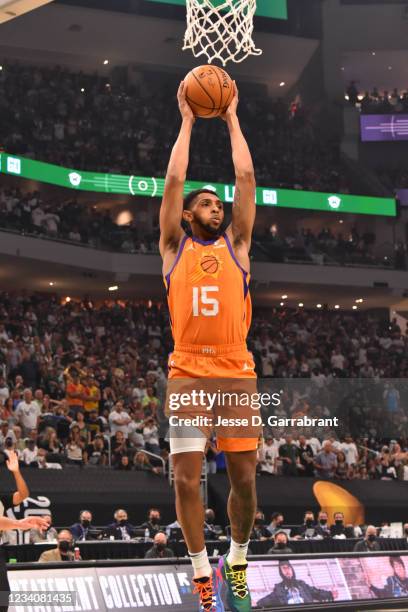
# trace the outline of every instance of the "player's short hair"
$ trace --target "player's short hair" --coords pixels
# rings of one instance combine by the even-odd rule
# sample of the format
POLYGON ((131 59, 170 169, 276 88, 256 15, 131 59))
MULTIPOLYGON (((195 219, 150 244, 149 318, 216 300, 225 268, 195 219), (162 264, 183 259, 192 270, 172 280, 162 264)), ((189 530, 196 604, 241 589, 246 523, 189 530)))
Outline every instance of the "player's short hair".
POLYGON ((190 210, 190 208, 195 198, 199 195, 203 193, 208 193, 213 195, 217 195, 215 191, 207 188, 203 188, 201 189, 197 189, 190 192, 184 197, 183 202, 183 210, 190 210))

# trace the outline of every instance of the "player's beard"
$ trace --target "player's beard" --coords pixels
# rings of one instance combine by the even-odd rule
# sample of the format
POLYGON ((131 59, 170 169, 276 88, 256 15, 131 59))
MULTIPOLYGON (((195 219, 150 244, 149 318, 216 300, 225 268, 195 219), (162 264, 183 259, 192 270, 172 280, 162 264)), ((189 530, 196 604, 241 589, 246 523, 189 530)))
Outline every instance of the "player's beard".
POLYGON ((220 226, 217 228, 215 228, 208 223, 209 224, 202 222, 197 216, 194 220, 195 222, 200 228, 214 237, 218 236, 220 233, 220 226))

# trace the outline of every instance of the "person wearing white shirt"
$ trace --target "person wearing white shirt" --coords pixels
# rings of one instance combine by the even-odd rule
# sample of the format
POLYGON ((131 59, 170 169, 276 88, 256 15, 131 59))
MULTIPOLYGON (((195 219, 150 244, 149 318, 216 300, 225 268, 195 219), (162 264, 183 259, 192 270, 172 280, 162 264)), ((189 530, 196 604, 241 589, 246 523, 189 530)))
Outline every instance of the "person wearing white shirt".
POLYGON ((279 456, 278 448, 274 444, 274 440, 272 436, 267 436, 265 440, 264 444, 258 451, 258 464, 260 468, 261 473, 266 474, 276 474, 277 470, 277 460, 279 456))
POLYGON ((111 436, 114 436, 119 430, 123 433, 125 438, 127 438, 129 433, 129 425, 132 419, 131 419, 128 413, 124 410, 122 401, 118 401, 115 405, 113 410, 109 416, 109 423, 111 431, 111 436))
POLYGON ((331 364, 333 368, 339 370, 343 370, 344 368, 345 361, 345 357, 341 354, 340 349, 336 349, 333 354, 331 358, 331 364))
POLYGON ((347 435, 344 442, 341 445, 341 449, 345 455, 347 465, 354 465, 358 463, 359 456, 356 444, 353 441, 352 437, 349 435, 347 435))
POLYGON ((37 402, 33 401, 33 398, 31 389, 24 389, 23 400, 16 406, 15 415, 17 421, 23 428, 24 435, 27 435, 31 430, 36 429, 41 410, 37 402))
POLYGON ((320 451, 322 447, 322 446, 318 438, 314 437, 310 437, 306 442, 308 446, 309 445, 312 448, 314 455, 317 455, 320 451))
POLYGON ((8 398, 9 398, 10 394, 9 388, 7 385, 5 380, 3 376, 0 376, 0 402, 1 402, 5 403, 8 398))

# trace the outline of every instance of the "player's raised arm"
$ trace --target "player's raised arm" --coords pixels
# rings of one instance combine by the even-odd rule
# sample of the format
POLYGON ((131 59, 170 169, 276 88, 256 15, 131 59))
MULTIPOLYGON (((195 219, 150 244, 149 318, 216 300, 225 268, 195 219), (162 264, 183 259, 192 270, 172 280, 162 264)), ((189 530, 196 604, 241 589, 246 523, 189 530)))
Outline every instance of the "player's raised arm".
POLYGON ((232 210, 232 219, 231 228, 233 240, 235 244, 244 243, 249 252, 251 241, 251 237, 256 214, 255 193, 256 184, 253 164, 251 154, 245 138, 241 130, 237 115, 238 95, 238 90, 234 81, 235 94, 226 112, 222 117, 227 123, 230 135, 233 161, 235 172, 236 180, 234 200, 232 210))
POLYGON ((167 249, 176 251, 182 235, 182 230, 181 225, 183 209, 183 198, 184 186, 189 160, 189 151, 192 129, 195 119, 192 111, 186 100, 184 89, 184 82, 181 81, 177 95, 179 107, 182 118, 182 123, 178 137, 173 147, 166 175, 163 197, 160 212, 160 241, 159 246, 162 257, 167 249))

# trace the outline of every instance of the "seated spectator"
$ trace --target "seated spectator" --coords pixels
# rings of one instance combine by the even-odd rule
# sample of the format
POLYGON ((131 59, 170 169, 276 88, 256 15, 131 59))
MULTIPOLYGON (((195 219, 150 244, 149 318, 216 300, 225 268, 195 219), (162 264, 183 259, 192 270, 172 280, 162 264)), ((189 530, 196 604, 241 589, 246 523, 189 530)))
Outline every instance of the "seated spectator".
POLYGON ((57 530, 52 526, 52 518, 51 514, 47 514, 42 516, 46 522, 47 522, 48 526, 45 530, 31 529, 29 533, 29 540, 30 544, 34 544, 39 543, 51 541, 56 541, 58 536, 57 530))
MULTIPOLYGON (((44 448, 39 448, 37 454, 36 460, 35 461, 39 469, 62 469, 62 467, 61 463, 49 461, 47 461, 47 452, 44 448)), ((30 464, 34 467, 36 466, 32 464, 30 464)))
POLYGON ((160 511, 156 508, 150 508, 148 512, 148 520, 141 525, 141 529, 149 529, 150 538, 153 538, 156 533, 162 529, 160 525, 161 521, 161 516, 160 511))
POLYGON ((105 537, 116 540, 128 540, 132 539, 134 532, 134 528, 128 520, 128 516, 127 512, 123 509, 119 509, 115 511, 114 516, 115 521, 107 527, 104 531, 105 537))
POLYGON ((162 468, 152 465, 148 456, 142 451, 138 451, 140 452, 135 453, 133 461, 133 466, 135 470, 140 471, 146 471, 158 474, 162 473, 162 468))
POLYGON ((206 540, 216 539, 223 534, 223 530, 221 526, 215 524, 215 513, 213 509, 207 508, 205 511, 204 532, 204 536, 206 540))
POLYGON ((96 434, 94 439, 86 448, 83 452, 83 460, 86 465, 97 466, 104 466, 108 465, 108 453, 103 435, 101 434, 96 434))
POLYGON ((88 415, 87 426, 90 433, 91 441, 94 439, 97 434, 103 433, 104 428, 102 420, 100 419, 96 410, 91 410, 88 415))
POLYGON ((115 464, 115 469, 119 471, 131 471, 132 469, 132 465, 129 459, 129 455, 122 455, 119 462, 115 464))
POLYGON ((305 435, 300 435, 299 440, 298 455, 299 453, 298 473, 300 476, 309 477, 314 477, 314 453, 311 445, 307 441, 305 435))
POLYGON ((166 534, 162 532, 159 532, 154 535, 154 545, 146 552, 145 557, 146 559, 169 558, 175 557, 173 550, 167 546, 167 538, 166 534))
POLYGON ((81 541, 90 540, 94 539, 94 538, 91 532, 95 529, 92 525, 92 513, 88 510, 82 510, 79 515, 79 521, 71 526, 70 530, 75 541, 81 541))
POLYGON ((70 531, 63 529, 58 533, 57 538, 58 545, 57 547, 43 552, 40 556, 38 561, 41 562, 47 563, 59 561, 73 561, 75 560, 73 548, 73 537, 70 531))
POLYGON ((288 537, 286 533, 282 531, 277 531, 274 536, 274 546, 268 550, 267 554, 292 554, 294 553, 293 549, 288 546, 288 537))
POLYGON ((265 525, 264 514, 260 509, 257 509, 254 520, 254 522, 250 537, 251 540, 259 540, 263 541, 271 538, 270 532, 265 525))
POLYGON ((380 551, 381 549, 379 542, 377 540, 377 528, 372 525, 368 525, 363 540, 358 541, 355 545, 353 550, 356 552, 361 552, 380 551))
POLYGON ((328 524, 328 516, 326 512, 320 511, 318 515, 318 519, 315 528, 315 532, 317 537, 327 538, 331 537, 330 528, 328 524))
POLYGON ((304 520, 303 524, 298 527, 294 529, 293 537, 297 539, 311 538, 315 537, 316 532, 315 531, 316 524, 315 521, 314 514, 311 510, 307 510, 304 516, 304 520))
POLYGON ((271 535, 275 535, 276 532, 280 531, 284 523, 284 518, 283 514, 278 512, 274 512, 271 517, 271 521, 267 528, 271 535))
POLYGON ((128 446, 127 441, 122 431, 117 431, 114 436, 111 440, 112 463, 115 467, 120 464, 123 456, 127 456, 130 450, 128 446))
POLYGON ((80 436, 84 443, 84 444, 88 444, 90 441, 90 434, 87 423, 86 424, 85 419, 84 412, 78 410, 76 414, 76 419, 71 423, 70 427, 71 433, 75 427, 75 431, 79 431, 80 436))
POLYGON ((353 526, 349 525, 345 526, 344 521, 344 514, 341 512, 335 512, 334 515, 334 524, 330 526, 330 533, 332 538, 338 538, 342 539, 349 538, 354 538, 354 531, 353 526))
POLYGON ((23 462, 26 466, 35 465, 37 468, 37 462, 38 448, 36 444, 36 439, 26 439, 26 446, 22 452, 21 458, 23 462))
POLYGON ((73 431, 69 437, 67 442, 66 449, 67 464, 72 465, 76 465, 82 467, 84 463, 83 455, 84 447, 84 443, 80 436, 79 431, 73 431))
POLYGON ((40 437, 39 442, 39 448, 45 449, 47 453, 60 454, 64 449, 63 444, 58 440, 57 433, 55 429, 51 427, 47 427, 44 434, 40 437))

